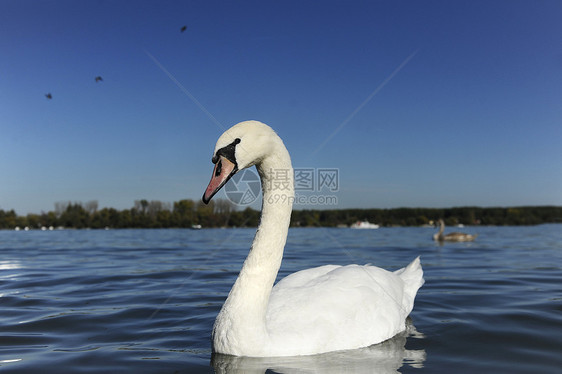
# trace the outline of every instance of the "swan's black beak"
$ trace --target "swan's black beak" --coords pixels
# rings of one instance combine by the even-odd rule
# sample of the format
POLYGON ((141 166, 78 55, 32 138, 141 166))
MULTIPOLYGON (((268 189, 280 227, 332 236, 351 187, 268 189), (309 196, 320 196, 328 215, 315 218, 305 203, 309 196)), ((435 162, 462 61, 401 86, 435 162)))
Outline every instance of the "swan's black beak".
POLYGON ((209 185, 208 185, 202 198, 203 202, 207 205, 211 199, 228 181, 238 170, 237 165, 225 157, 223 156, 218 156, 209 185))

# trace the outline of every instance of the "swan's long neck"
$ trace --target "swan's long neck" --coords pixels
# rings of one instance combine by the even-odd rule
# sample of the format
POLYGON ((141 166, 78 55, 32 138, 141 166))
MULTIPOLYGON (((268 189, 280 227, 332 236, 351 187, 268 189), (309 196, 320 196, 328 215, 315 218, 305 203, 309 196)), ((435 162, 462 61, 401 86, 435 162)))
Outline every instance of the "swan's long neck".
POLYGON ((238 277, 216 321, 213 340, 215 345, 227 344, 228 341, 237 340, 238 345, 259 346, 264 344, 267 337, 267 330, 265 326, 265 318, 270 294, 281 263, 289 227, 294 193, 293 171, 289 154, 281 142, 280 147, 256 166, 261 179, 263 195, 261 220, 251 248, 238 277))

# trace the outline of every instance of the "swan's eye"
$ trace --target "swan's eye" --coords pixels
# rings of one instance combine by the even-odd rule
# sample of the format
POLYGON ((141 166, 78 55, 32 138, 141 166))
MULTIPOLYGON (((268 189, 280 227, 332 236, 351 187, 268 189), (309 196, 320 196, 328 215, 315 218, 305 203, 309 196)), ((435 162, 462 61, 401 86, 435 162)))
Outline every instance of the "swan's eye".
POLYGON ((215 170, 216 170, 215 173, 215 177, 217 177, 221 174, 222 168, 222 160, 219 159, 218 163, 215 170))

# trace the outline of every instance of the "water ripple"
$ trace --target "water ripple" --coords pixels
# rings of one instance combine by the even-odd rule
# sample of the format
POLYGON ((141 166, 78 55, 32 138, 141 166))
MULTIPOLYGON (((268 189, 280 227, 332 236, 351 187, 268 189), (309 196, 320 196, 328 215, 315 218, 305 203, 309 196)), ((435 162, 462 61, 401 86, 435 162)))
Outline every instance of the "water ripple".
POLYGON ((480 234, 476 242, 437 244, 430 239, 434 230, 421 228, 399 228, 372 230, 321 229, 295 229, 290 231, 280 276, 308 267, 326 264, 371 263, 391 270, 400 268, 421 254, 426 282, 418 294, 408 331, 382 344, 360 350, 297 358, 261 359, 237 358, 211 354, 210 334, 214 320, 239 271, 253 237, 254 230, 137 230, 25 232, 0 231, 1 254, 0 273, 0 370, 12 372, 88 372, 259 372, 442 372, 471 373, 475 372, 554 373, 562 366, 562 326, 560 316, 562 309, 562 225, 544 225, 535 227, 502 228, 486 227, 473 228, 480 234))

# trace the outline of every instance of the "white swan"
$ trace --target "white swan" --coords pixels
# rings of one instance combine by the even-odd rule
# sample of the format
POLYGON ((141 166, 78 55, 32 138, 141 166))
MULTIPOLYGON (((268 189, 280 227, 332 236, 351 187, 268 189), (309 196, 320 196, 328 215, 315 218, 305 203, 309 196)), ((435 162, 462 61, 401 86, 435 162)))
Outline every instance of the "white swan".
POLYGON ((459 232, 454 232, 444 235, 444 231, 445 225, 443 220, 439 218, 439 223, 440 227, 439 232, 433 235, 433 240, 441 242, 443 241, 447 241, 462 242, 471 241, 475 240, 478 234, 473 235, 459 232))
POLYGON ((216 319, 213 330, 213 351, 225 354, 256 357, 308 355, 364 347, 385 341, 405 329, 405 319, 412 309, 416 292, 423 283, 423 273, 418 257, 405 268, 391 272, 372 266, 349 265, 345 266, 329 265, 305 270, 289 275, 273 287, 281 263, 289 225, 294 194, 293 171, 289 154, 282 141, 270 127, 257 121, 246 121, 233 126, 218 139, 212 160, 215 165, 210 182, 203 196, 205 204, 239 170, 256 165, 262 183, 263 199, 261 220, 251 248, 238 277, 216 319))

